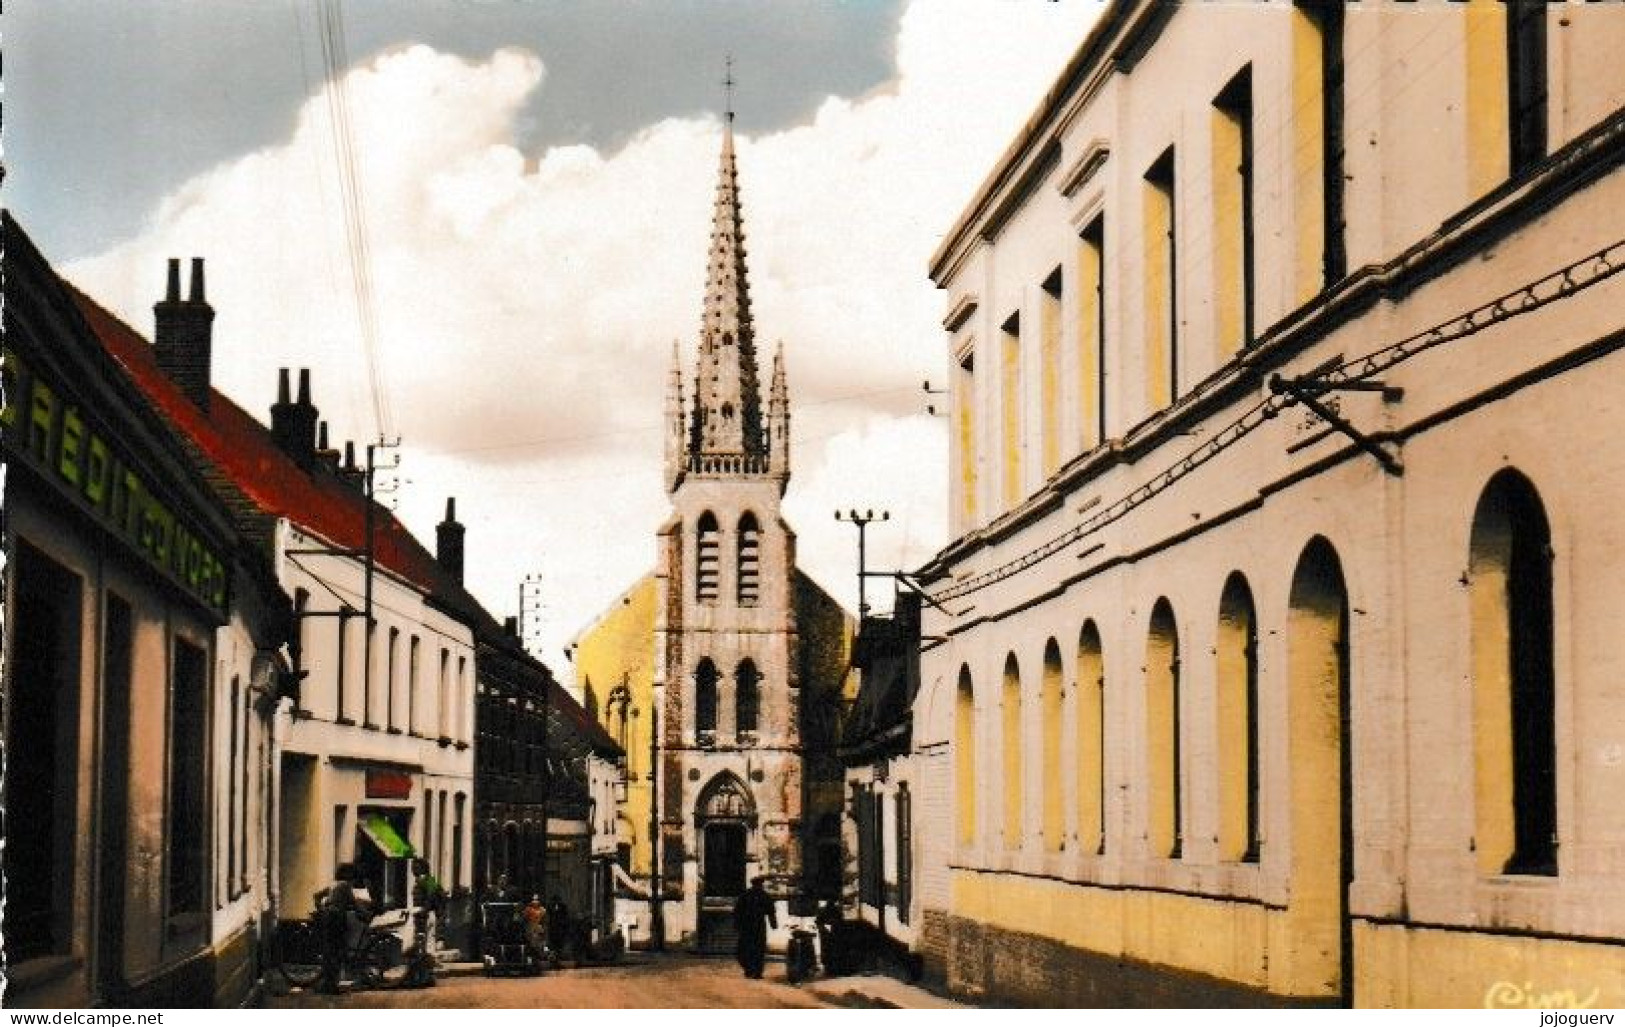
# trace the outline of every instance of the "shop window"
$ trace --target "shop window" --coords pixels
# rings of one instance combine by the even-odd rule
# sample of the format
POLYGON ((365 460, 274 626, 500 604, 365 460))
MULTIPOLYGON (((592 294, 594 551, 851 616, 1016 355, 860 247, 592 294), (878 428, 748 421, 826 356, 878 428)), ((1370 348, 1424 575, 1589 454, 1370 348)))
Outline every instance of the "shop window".
POLYGON ((169 826, 166 859, 168 874, 168 910, 171 916, 202 911, 204 900, 205 854, 207 850, 205 788, 207 779, 206 744, 209 734, 206 721, 208 661, 205 649, 177 636, 173 645, 170 699, 168 803, 169 826))
POLYGON ((80 832, 77 810, 80 653, 81 578, 19 540, 8 573, 15 575, 14 603, 7 605, 9 637, 4 806, 4 868, 7 882, 28 882, 28 888, 7 888, 3 945, 8 966, 41 955, 69 953, 77 920, 74 889, 76 840, 80 832))

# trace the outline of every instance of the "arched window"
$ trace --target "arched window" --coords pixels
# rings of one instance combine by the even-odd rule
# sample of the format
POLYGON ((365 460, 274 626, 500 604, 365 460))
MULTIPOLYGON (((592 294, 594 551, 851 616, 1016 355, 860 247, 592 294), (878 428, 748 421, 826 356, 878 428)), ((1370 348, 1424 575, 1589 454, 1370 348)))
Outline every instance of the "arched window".
POLYGON ((759 682, 760 675, 753 661, 746 659, 740 663, 736 671, 736 731, 743 745, 746 733, 753 735, 758 729, 760 698, 759 682))
POLYGON ((1042 780, 1043 784, 1042 829, 1045 851, 1058 852, 1064 848, 1064 815, 1061 762, 1062 708, 1062 665, 1058 643, 1052 637, 1045 646, 1041 693, 1042 780))
POLYGON ((1179 650, 1176 622, 1170 603, 1164 598, 1158 600, 1151 615, 1146 654, 1147 779, 1149 788, 1148 833, 1151 855, 1178 859, 1181 854, 1181 776, 1179 650))
POLYGON ((755 606, 760 596, 760 529, 754 514, 746 513, 740 520, 738 528, 737 579, 737 600, 740 606, 755 606))
POLYGON ((1001 694, 1003 789, 1004 800, 1003 815, 1004 846, 1008 849, 1019 849, 1023 842, 1024 802, 1022 744, 1022 700, 1019 667, 1014 652, 1008 654, 1004 667, 1001 694))
POLYGON ((1347 895, 1353 878, 1351 773, 1349 739, 1349 601, 1339 558, 1330 543, 1318 535, 1303 549, 1292 578, 1286 628, 1288 793, 1291 798, 1288 868, 1291 883, 1286 920, 1305 936, 1325 939, 1301 952, 1299 970, 1329 984, 1328 994, 1351 1000, 1353 985, 1347 972, 1353 942, 1347 895))
POLYGON ((697 531, 696 597, 699 602, 716 603, 719 593, 719 530, 717 520, 709 511, 698 520, 697 531))
POLYGON ((1258 814, 1259 780, 1257 718, 1257 636, 1255 612, 1250 587, 1238 571, 1228 577, 1221 597, 1216 650, 1217 709, 1219 746, 1217 771, 1220 802, 1219 858, 1229 861, 1255 861, 1258 857, 1258 814))
POLYGON ((700 744, 709 744, 713 741, 717 725, 718 689, 718 673, 710 658, 701 661, 695 672, 696 690, 696 729, 700 736, 700 744))
POLYGON ((1099 632, 1094 622, 1089 620, 1081 630, 1078 646, 1077 685, 1079 840, 1084 852, 1104 853, 1106 844, 1105 827, 1105 760, 1104 669, 1099 632))
POLYGON ((968 666, 962 666, 957 682, 955 704, 955 734, 954 741, 958 835, 961 846, 968 847, 975 844, 977 811, 976 804, 976 730, 973 682, 968 666))
POLYGON ((1549 524, 1536 489, 1521 473, 1508 469, 1494 476, 1479 499, 1472 526, 1469 570, 1474 694, 1477 848, 1480 870, 1487 874, 1555 874, 1557 870, 1552 578, 1549 524))

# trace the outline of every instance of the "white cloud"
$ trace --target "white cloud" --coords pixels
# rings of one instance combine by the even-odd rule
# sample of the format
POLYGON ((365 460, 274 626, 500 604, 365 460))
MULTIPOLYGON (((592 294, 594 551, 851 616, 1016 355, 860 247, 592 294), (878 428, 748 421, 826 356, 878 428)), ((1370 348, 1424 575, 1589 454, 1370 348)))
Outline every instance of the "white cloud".
MULTIPOLYGON (((497 615, 517 607, 517 580, 536 569, 550 581, 554 650, 653 561, 652 531, 665 515, 659 427, 671 340, 691 355, 699 314, 720 127, 714 120, 672 119, 648 127, 613 155, 574 145, 528 156, 515 147, 521 108, 545 77, 537 57, 507 48, 474 63, 418 46, 385 55, 348 76, 389 396, 407 447, 402 515, 427 540, 447 494, 456 494, 469 531, 470 583, 497 615)), ((917 0, 901 20, 895 81, 861 99, 828 98, 810 124, 738 142, 755 314, 765 360, 775 339, 785 340, 797 440, 787 512, 799 533, 803 567, 855 606, 853 530, 832 520, 835 507, 889 507, 894 521, 873 534, 876 565, 915 566, 944 542, 944 423, 921 415, 920 379, 940 374, 942 300, 925 276, 926 259, 1091 24, 1098 6, 917 0)), ((312 366, 318 402, 341 438, 372 434, 325 97, 308 102, 290 139, 209 171, 176 190, 136 239, 66 269, 66 274, 145 330, 168 256, 206 256, 216 320, 215 381, 252 410, 267 410, 278 366, 312 366)))

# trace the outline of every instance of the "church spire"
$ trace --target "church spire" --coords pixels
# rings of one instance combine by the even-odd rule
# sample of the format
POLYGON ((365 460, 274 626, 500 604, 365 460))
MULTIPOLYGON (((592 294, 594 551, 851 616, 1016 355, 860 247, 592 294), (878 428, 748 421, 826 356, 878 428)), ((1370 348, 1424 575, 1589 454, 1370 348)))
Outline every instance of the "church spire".
POLYGON ((731 58, 726 79, 728 100, 709 246, 707 280, 690 422, 690 464, 699 470, 714 464, 709 458, 723 458, 715 467, 758 473, 766 469, 767 451, 747 275, 745 238, 738 187, 733 128, 731 58))

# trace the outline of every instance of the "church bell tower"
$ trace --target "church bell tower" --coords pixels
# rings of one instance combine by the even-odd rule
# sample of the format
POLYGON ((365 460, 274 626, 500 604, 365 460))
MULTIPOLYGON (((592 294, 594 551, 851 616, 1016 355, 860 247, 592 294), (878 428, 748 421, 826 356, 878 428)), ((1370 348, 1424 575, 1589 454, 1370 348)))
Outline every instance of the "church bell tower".
POLYGON ((658 700, 660 856, 667 937, 690 934, 702 949, 727 945, 733 901, 753 876, 765 876, 770 893, 781 898, 796 892, 802 868, 800 833, 803 797, 796 616, 794 535, 780 515, 780 502, 789 481, 789 411, 782 347, 776 350, 764 398, 750 294, 730 97, 714 201, 697 354, 686 387, 679 347, 674 342, 666 398, 665 480, 672 514, 661 531, 655 641, 658 700))

